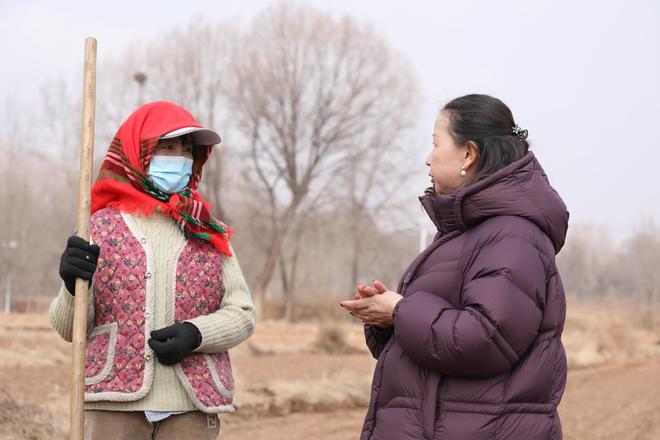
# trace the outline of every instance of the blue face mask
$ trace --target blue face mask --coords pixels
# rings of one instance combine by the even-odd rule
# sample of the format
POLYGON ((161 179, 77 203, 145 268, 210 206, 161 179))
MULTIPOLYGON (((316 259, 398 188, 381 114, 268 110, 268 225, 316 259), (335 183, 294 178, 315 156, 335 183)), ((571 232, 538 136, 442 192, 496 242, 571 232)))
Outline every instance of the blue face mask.
POLYGON ((148 174, 154 184, 165 193, 170 194, 178 193, 188 185, 192 172, 193 160, 189 158, 181 156, 153 156, 150 162, 148 174))

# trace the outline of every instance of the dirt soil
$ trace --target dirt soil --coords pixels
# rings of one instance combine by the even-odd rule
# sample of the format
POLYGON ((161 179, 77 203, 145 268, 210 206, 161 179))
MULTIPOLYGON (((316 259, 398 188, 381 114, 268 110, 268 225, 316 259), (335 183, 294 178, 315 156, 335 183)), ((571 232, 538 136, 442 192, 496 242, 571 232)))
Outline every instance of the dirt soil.
MULTIPOLYGON (((560 410, 565 440, 660 440, 660 362, 639 365, 597 367, 593 369, 578 370, 570 373, 568 386, 560 410)), ((223 439, 228 440, 248 439, 252 440, 301 439, 345 440, 358 438, 366 408, 354 410, 292 415, 250 421, 227 419, 223 426, 223 439)))
MULTIPOLYGON (((358 326, 347 326, 348 354, 325 354, 314 351, 315 324, 291 326, 278 323, 264 323, 250 342, 232 353, 237 379, 237 414, 221 416, 222 440, 268 440, 291 439, 346 440, 358 438, 368 399, 369 379, 375 363, 360 346, 361 332, 358 326), (290 397, 288 402, 267 400, 274 390, 290 397)), ((0 439, 64 439, 68 423, 69 347, 52 331, 43 315, 0 316, 0 439)), ((660 358, 649 358, 641 361, 600 363, 591 367, 570 369, 568 386, 560 408, 565 439, 572 440, 643 440, 660 439, 660 358)))

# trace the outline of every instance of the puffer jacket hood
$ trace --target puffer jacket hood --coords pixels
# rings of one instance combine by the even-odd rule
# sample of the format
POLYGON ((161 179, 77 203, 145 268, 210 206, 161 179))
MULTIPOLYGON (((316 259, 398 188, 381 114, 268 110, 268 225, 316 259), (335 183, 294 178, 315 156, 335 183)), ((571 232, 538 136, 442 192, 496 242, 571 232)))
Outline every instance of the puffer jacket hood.
POLYGON ((501 169, 489 176, 452 194, 437 194, 430 187, 420 199, 425 210, 440 232, 446 234, 456 229, 465 230, 491 217, 507 215, 525 218, 538 226, 551 240, 557 254, 564 245, 568 227, 569 214, 563 201, 557 193, 550 185, 547 176, 532 152, 528 153, 521 159, 501 169))

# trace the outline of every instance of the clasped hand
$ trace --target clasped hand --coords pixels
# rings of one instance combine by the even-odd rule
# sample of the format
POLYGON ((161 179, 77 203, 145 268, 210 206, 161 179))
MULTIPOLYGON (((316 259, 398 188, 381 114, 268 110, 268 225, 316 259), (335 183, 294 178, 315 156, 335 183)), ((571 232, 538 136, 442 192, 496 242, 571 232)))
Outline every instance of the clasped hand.
POLYGON ((396 305, 403 297, 396 292, 388 290, 380 281, 374 280, 371 286, 367 286, 358 284, 352 300, 340 302, 340 306, 349 311, 354 316, 363 321, 363 323, 370 325, 374 325, 385 328, 393 325, 393 312, 396 305))

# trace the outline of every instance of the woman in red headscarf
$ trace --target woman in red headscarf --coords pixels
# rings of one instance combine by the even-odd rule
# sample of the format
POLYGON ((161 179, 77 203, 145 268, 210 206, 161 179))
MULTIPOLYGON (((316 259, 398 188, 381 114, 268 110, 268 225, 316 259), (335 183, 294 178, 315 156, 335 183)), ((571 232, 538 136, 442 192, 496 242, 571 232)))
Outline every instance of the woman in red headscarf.
POLYGON ((250 336, 255 328, 255 311, 248 289, 229 241, 231 230, 211 214, 211 206, 197 191, 203 166, 220 138, 214 131, 202 127, 186 109, 168 102, 160 101, 140 106, 120 127, 107 152, 92 192, 91 244, 76 236, 70 237, 61 259, 59 272, 64 284, 51 306, 49 316, 52 325, 66 341, 72 339, 73 299, 76 277, 90 280, 92 289, 88 327, 85 374, 85 437, 91 439, 171 439, 188 437, 216 439, 219 428, 217 413, 232 411, 234 383, 227 351, 250 336))

